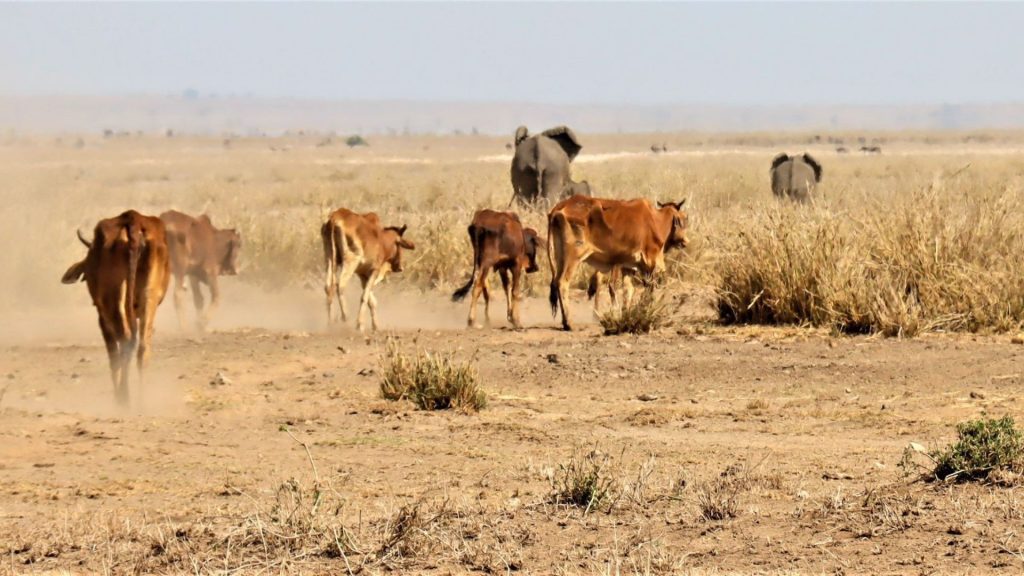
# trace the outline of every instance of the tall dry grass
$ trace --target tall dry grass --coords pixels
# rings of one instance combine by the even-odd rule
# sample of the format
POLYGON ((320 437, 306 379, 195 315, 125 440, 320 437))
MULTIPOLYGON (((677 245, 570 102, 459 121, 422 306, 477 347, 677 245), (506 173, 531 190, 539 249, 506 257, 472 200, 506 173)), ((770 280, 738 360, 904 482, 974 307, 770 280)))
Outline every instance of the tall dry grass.
MULTIPOLYGON (((1024 166, 1024 141, 1015 133, 931 135, 915 134, 867 134, 883 143, 883 156, 837 155, 824 136, 816 143, 813 134, 587 136, 573 176, 588 180, 602 197, 688 200, 692 244, 685 252, 670 255, 668 290, 696 285, 717 290, 716 312, 727 322, 785 323, 830 326, 841 331, 909 335, 925 330, 1012 330, 1020 326, 1024 307, 1020 238, 1024 166), (826 169, 815 207, 779 206, 768 190, 768 163, 778 149, 814 152, 826 169), (671 153, 654 155, 646 151, 653 139, 668 142, 671 153)), ((377 211, 386 224, 406 224, 417 249, 403 258, 405 270, 388 280, 405 288, 442 293, 463 282, 471 267, 466 228, 475 209, 507 207, 510 191, 504 138, 468 137, 374 138, 369 148, 349 149, 341 144, 319 147, 315 138, 239 139, 226 149, 219 138, 164 139, 147 137, 105 140, 87 136, 81 149, 39 137, 9 140, 0 145, 0 193, 8 209, 0 221, 0 241, 11 248, 0 254, 0 265, 19 281, 0 286, 0 309, 59 303, 68 293, 55 279, 85 251, 74 238, 74 228, 89 229, 96 221, 130 207, 154 214, 172 207, 192 213, 210 212, 216 225, 239 227, 244 239, 240 280, 271 290, 293 285, 319 291, 323 276, 318 226, 329 211, 342 205, 358 211, 377 211)), ((526 224, 547 233, 543 212, 521 212, 526 224)), ((540 273, 527 276, 527 294, 548 284, 545 265, 540 273)), ((855 134, 833 135, 851 141, 855 134)))

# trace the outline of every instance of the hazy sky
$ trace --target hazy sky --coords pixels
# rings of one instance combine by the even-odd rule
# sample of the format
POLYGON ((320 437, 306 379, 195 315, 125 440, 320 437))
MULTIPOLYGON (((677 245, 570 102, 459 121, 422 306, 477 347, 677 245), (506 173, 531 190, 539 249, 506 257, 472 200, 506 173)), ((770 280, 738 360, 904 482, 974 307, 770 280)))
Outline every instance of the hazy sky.
POLYGON ((202 93, 329 99, 392 99, 574 103, 863 104, 1024 102, 1024 4, 881 3, 539 4, 452 3, 372 4, 276 3, 144 4, 0 4, 0 94, 177 94, 190 87, 202 93))

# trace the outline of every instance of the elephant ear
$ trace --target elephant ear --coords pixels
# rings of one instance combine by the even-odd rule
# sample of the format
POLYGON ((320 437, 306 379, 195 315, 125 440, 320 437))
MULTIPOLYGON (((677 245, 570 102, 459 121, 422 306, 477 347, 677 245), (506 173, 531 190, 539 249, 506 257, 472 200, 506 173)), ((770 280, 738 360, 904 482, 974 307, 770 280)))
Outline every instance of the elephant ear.
POLYGON ((773 171, 780 165, 785 162, 791 158, 785 153, 781 153, 774 157, 772 162, 770 170, 773 171))
POLYGON ((574 160, 582 148, 572 130, 566 126, 559 126, 543 131, 542 135, 546 136, 556 141, 566 153, 571 163, 574 160))
POLYGON ((802 157, 805 163, 809 165, 813 169, 815 176, 815 181, 820 183, 822 176, 823 170, 821 165, 808 153, 804 153, 802 157))
POLYGON ((520 125, 516 130, 514 138, 515 145, 517 146, 524 140, 529 137, 528 127, 520 125))

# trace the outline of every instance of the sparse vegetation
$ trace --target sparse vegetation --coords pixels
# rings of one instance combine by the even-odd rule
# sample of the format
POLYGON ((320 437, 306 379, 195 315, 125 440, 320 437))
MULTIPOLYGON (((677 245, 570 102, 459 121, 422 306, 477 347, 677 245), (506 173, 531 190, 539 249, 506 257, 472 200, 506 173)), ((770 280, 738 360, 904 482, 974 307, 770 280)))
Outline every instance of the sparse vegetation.
POLYGON ((411 356, 402 353, 394 339, 388 339, 381 360, 382 379, 380 383, 381 396, 388 400, 409 400, 419 408, 425 410, 455 409, 475 412, 487 406, 487 394, 479 387, 477 371, 470 362, 457 362, 451 354, 441 354, 418 351, 411 356))
POLYGON ((360 146, 367 146, 370 144, 360 135, 353 135, 348 137, 345 141, 346 145, 350 147, 350 148, 360 146))
POLYGON ((614 335, 627 333, 634 334, 645 334, 663 327, 669 325, 671 309, 662 294, 657 294, 653 289, 641 290, 640 295, 631 302, 600 313, 598 318, 605 335, 614 335))
POLYGON ((962 423, 957 426, 958 440, 945 448, 931 453, 935 463, 933 474, 936 479, 948 481, 962 481, 984 479, 997 470, 1007 470, 1015 472, 1024 471, 1024 437, 1009 415, 999 419, 982 418, 962 423))
POLYGON ((750 479, 746 470, 742 465, 734 465, 727 468, 717 476, 699 485, 696 490, 697 502, 700 513, 700 518, 705 521, 720 521, 734 518, 739 515, 740 496, 750 488, 750 479))
POLYGON ((611 456, 594 448, 590 449, 577 446, 567 462, 560 464, 552 477, 552 486, 555 502, 583 508, 585 514, 591 511, 609 507, 614 499, 619 487, 614 471, 611 456))

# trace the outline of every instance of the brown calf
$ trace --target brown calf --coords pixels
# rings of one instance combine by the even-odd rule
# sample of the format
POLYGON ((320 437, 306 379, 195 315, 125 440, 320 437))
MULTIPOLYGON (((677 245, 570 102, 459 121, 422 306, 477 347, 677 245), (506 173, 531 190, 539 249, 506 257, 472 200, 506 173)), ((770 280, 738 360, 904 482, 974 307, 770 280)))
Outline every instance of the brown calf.
POLYGON ((470 241, 474 249, 472 274, 467 284, 453 293, 452 301, 460 301, 473 289, 468 320, 469 327, 475 326, 476 306, 481 293, 485 301, 485 323, 490 325, 489 308, 490 296, 487 287, 487 277, 492 269, 498 271, 507 298, 507 319, 515 328, 521 328, 518 311, 517 297, 522 272, 531 273, 537 271, 536 258, 537 248, 542 241, 534 229, 523 227, 517 215, 511 212, 501 212, 486 209, 476 212, 468 229, 470 241))
POLYGON ((344 289, 353 274, 358 275, 362 283, 363 290, 357 315, 357 329, 363 331, 363 309, 369 307, 373 330, 378 329, 377 302, 372 292, 373 287, 385 278, 388 272, 401 272, 401 249, 413 250, 415 245, 402 237, 407 227, 382 227, 378 216, 374 213, 358 214, 343 208, 332 213, 321 228, 326 272, 325 291, 327 298, 328 325, 335 321, 332 311, 333 301, 337 299, 343 321, 348 319, 343 296, 344 289))
POLYGON ((581 262, 586 262, 598 272, 611 274, 613 278, 619 274, 634 271, 647 278, 664 269, 664 250, 674 246, 684 247, 686 243, 686 213, 679 211, 685 201, 677 203, 660 203, 657 211, 645 199, 625 200, 596 199, 583 196, 575 196, 557 204, 548 215, 548 248, 552 277, 549 299, 554 315, 561 309, 563 329, 571 330, 565 298, 572 275, 581 262))
POLYGON ((196 218, 174 210, 161 213, 160 218, 166 228, 171 270, 175 278, 173 295, 179 326, 183 328, 185 323, 182 300, 185 289, 185 277, 189 279, 196 311, 198 328, 204 331, 213 312, 218 307, 220 299, 218 275, 236 275, 238 271, 237 261, 241 246, 241 237, 235 229, 216 229, 206 214, 196 218), (209 307, 204 310, 204 298, 200 288, 201 283, 208 285, 211 301, 209 307))
POLYGON ((155 314, 166 293, 169 280, 168 251, 163 223, 157 218, 143 215, 131 210, 116 217, 102 220, 96 225, 92 242, 88 241, 79 233, 79 239, 89 248, 85 259, 70 266, 62 278, 62 283, 71 284, 84 279, 98 313, 100 326, 108 352, 111 374, 117 400, 123 405, 129 401, 128 378, 132 353, 137 349, 137 361, 141 385, 148 360, 155 314))

